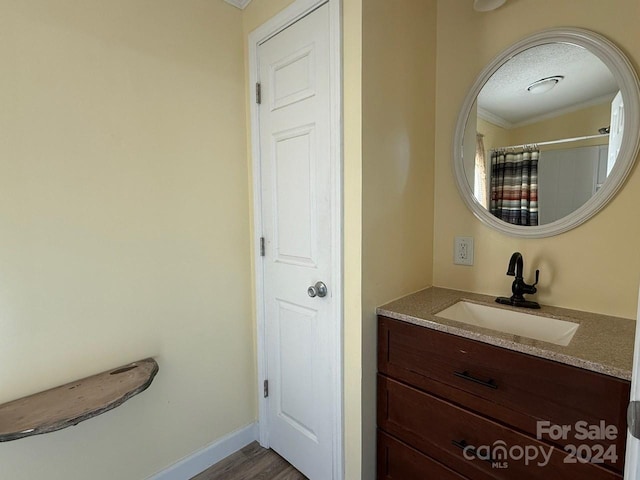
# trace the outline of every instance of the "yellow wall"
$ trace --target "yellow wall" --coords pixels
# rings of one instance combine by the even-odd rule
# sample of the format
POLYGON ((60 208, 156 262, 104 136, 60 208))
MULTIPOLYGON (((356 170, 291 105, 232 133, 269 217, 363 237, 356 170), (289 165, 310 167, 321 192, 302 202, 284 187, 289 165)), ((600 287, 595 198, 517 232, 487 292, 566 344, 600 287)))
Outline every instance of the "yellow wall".
MULTIPOLYGON (((572 112, 556 117, 509 130, 509 145, 515 145, 591 135, 598 135, 598 128, 609 126, 611 111, 611 106, 610 102, 572 112)), ((562 144, 551 145, 543 148, 561 149, 566 148, 572 148, 590 145, 601 145, 608 144, 608 137, 601 137, 596 139, 562 144)))
MULTIPOLYGON (((13 480, 40 478, 141 479, 256 419, 255 366, 252 317, 250 178, 247 159, 246 60, 242 50, 246 34, 289 4, 291 0, 255 0, 243 13, 220 1, 117 0, 112 2, 50 0, 3 1, 1 55, 8 75, 0 76, 1 129, 0 227, 0 401, 5 401, 146 356, 157 357, 161 371, 150 389, 114 411, 60 432, 3 444, 0 450, 2 474, 13 480)), ((608 3, 592 0, 518 0, 488 14, 475 13, 467 2, 437 1, 437 39, 434 1, 408 0, 401 2, 344 0, 344 309, 345 479, 373 478, 375 305, 430 284, 503 295, 511 285, 504 272, 511 251, 523 251, 528 279, 534 268, 541 268, 540 302, 631 317, 635 314, 640 252, 615 248, 622 240, 640 235, 640 225, 625 215, 640 202, 640 176, 636 168, 625 188, 601 214, 572 232, 545 240, 519 240, 497 234, 477 221, 460 200, 451 172, 451 137, 465 92, 486 63, 509 44, 544 27, 570 25, 590 28, 611 37, 638 64, 640 48, 634 23, 640 13, 637 0, 618 0, 615 12, 608 3), (472 268, 451 265, 453 237, 458 234, 475 236, 476 264, 472 268)))
POLYGON ((255 374, 250 303, 249 218, 246 156, 241 12, 222 1, 90 0, 75 2, 63 0, 2 1, 0 56, 4 65, 0 81, 0 386, 0 403, 149 356, 156 357, 161 370, 149 389, 111 412, 62 431, 0 444, 0 478, 15 480, 52 479, 141 480, 228 433, 255 421, 255 374))
POLYGON ((492 13, 475 13, 468 3, 438 0, 436 157, 434 279, 436 285, 495 295, 509 293, 511 279, 503 274, 510 254, 515 251, 523 252, 525 260, 526 278, 530 280, 536 267, 541 270, 538 300, 543 303, 627 317, 635 318, 640 266, 640 250, 619 248, 624 239, 640 236, 640 222, 628 215, 640 202, 640 173, 636 167, 623 189, 607 207, 591 220, 568 233, 545 239, 523 240, 501 235, 480 223, 464 205, 455 186, 450 166, 452 137, 458 112, 467 91, 484 65, 509 45, 527 35, 543 29, 568 25, 590 29, 607 36, 626 52, 637 70, 640 53, 636 21, 640 16, 640 4, 635 0, 619 0, 614 3, 591 0, 522 0, 509 2, 492 13), (460 234, 475 236, 475 263, 474 267, 454 266, 451 261, 453 237, 460 234))
MULTIPOLYGON (((509 131, 485 120, 477 116, 477 131, 484 135, 484 145, 487 158, 489 158, 489 151, 494 148, 502 146, 507 146, 512 144, 508 135, 509 131)), ((465 142, 466 144, 466 137, 465 142)))
MULTIPOLYGON (((533 143, 598 134, 598 128, 609 126, 611 109, 610 103, 605 103, 598 105, 592 106, 552 118, 516 128, 504 129, 482 119, 478 118, 478 131, 485 134, 485 146, 487 151, 493 148, 533 143)), ((541 150, 550 149, 561 149, 595 145, 608 145, 608 137, 599 137, 599 138, 574 142, 557 144, 545 146, 541 146, 541 150)))
POLYGON ((433 200, 433 161, 435 106, 435 65, 436 1, 428 0, 368 0, 363 4, 362 117, 362 282, 363 324, 362 328, 363 400, 363 479, 373 479, 375 475, 375 434, 376 350, 377 326, 374 308, 393 299, 429 286, 432 278, 433 200))
POLYGON ((362 340, 363 336, 362 315, 362 200, 363 120, 362 116, 363 42, 363 3, 369 0, 343 0, 343 119, 344 123, 343 196, 343 238, 344 334, 343 341, 344 435, 345 479, 362 479, 363 438, 362 407, 363 403, 362 386, 362 340))

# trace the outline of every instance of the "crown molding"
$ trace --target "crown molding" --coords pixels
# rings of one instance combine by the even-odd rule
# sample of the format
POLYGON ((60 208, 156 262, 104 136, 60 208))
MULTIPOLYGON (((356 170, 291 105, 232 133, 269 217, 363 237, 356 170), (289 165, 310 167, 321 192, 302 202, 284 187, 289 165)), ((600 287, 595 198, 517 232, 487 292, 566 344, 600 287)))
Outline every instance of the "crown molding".
POLYGON ((545 120, 546 120, 594 106, 609 103, 609 105, 615 96, 615 92, 614 94, 609 94, 591 99, 578 104, 548 112, 548 113, 512 124, 512 128, 517 128, 525 126, 545 120))
POLYGON ((236 7, 240 9, 244 9, 251 1, 252 0, 223 0, 227 3, 236 7))
POLYGON ((550 112, 515 123, 510 122, 488 110, 478 107, 477 112, 479 117, 495 125, 505 129, 509 129, 518 128, 573 112, 590 107, 606 103, 610 103, 615 95, 608 94, 603 96, 594 98, 581 103, 559 109, 554 110, 550 112))
POLYGON ((477 113, 479 117, 497 126, 501 127, 505 129, 510 129, 513 127, 513 123, 508 121, 496 114, 490 111, 480 107, 477 108, 477 113))

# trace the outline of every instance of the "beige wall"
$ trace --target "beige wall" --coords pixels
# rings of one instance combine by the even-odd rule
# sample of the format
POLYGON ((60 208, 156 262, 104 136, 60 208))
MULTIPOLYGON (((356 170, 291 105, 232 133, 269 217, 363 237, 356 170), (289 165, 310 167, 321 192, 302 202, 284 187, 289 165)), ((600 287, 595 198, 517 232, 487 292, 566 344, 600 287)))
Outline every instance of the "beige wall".
POLYGON ((508 130, 493 124, 477 116, 477 131, 484 135, 484 145, 487 158, 489 158, 489 151, 494 148, 502 146, 507 146, 512 144, 508 135, 508 130))
MULTIPOLYGON (((0 296, 3 313, 0 322, 0 402, 147 356, 157 357, 161 371, 150 389, 116 410, 70 429, 1 445, 0 464, 7 478, 143 478, 256 419, 250 244, 250 179, 247 157, 246 74, 242 48, 246 34, 289 4, 290 0, 255 0, 243 13, 219 1, 185 0, 180 2, 137 0, 71 2, 29 0, 3 3, 4 35, 0 48, 8 74, 0 77, 3 170, 0 176, 0 296)), ((640 13, 636 0, 618 0, 615 13, 607 2, 591 0, 518 0, 488 14, 474 13, 467 2, 438 1, 436 39, 434 1, 403 0, 402 4, 371 0, 343 0, 344 71, 344 269, 345 295, 344 357, 346 479, 372 479, 374 434, 375 305, 430 284, 503 295, 511 283, 503 273, 511 251, 523 251, 528 278, 533 269, 541 268, 540 302, 634 317, 640 253, 614 247, 640 233, 640 225, 627 217, 640 200, 640 176, 636 169, 624 189, 602 213, 574 231, 551 239, 525 241, 499 235, 478 222, 460 200, 450 171, 451 137, 464 94, 486 62, 523 35, 551 26, 576 25, 602 32, 624 48, 637 67, 640 50, 634 23, 640 13), (459 234, 475 236, 476 266, 452 266, 452 237, 459 234)))
POLYGON ((551 238, 535 240, 522 240, 501 235, 487 228, 477 220, 465 206, 460 198, 451 173, 451 141, 457 115, 467 90, 485 64, 513 42, 542 29, 569 25, 593 30, 607 36, 626 52, 637 70, 640 53, 636 21, 640 16, 640 4, 635 0, 617 0, 613 9, 612 3, 595 0, 523 0, 508 2, 498 10, 485 14, 474 12, 467 2, 438 1, 438 22, 436 155, 434 281, 436 285, 495 295, 509 293, 510 279, 503 274, 510 254, 517 250, 523 252, 527 279, 531 279, 532 271, 539 267, 541 271, 538 300, 543 303, 635 318, 637 291, 640 278, 640 250, 619 248, 625 240, 640 235, 640 223, 628 215, 640 203, 640 174, 636 167, 620 194, 598 215, 573 231, 551 238), (475 236, 475 263, 474 267, 454 266, 451 261, 453 238, 458 234, 475 236), (513 20, 526 18, 526 22, 513 20))
MULTIPOLYGON (((611 104, 610 102, 589 107, 517 128, 504 129, 482 119, 478 119, 478 131, 485 134, 485 146, 487 150, 506 146, 526 144, 592 135, 597 135, 599 128, 609 126, 611 110, 611 104)), ((608 137, 599 137, 599 138, 574 142, 557 144, 545 146, 541 146, 541 150, 550 149, 561 149, 595 145, 603 145, 608 144, 608 137)))
MULTIPOLYGON (((610 126, 611 104, 609 102, 589 107, 570 113, 517 128, 508 130, 509 138, 509 145, 515 145, 592 135, 598 135, 598 128, 610 126)), ((548 146, 541 149, 550 148, 554 149, 573 148, 583 146, 608 144, 608 137, 601 137, 596 139, 548 146)))
POLYGON ((13 480, 53 479, 140 480, 256 419, 255 374, 250 303, 249 220, 246 156, 241 12, 221 1, 86 0, 78 3, 65 0, 1 0, 3 39, 0 46, 4 74, 0 76, 0 266, 0 403, 149 356, 156 357, 161 370, 149 389, 115 410, 62 431, 1 444, 0 448, 0 477, 13 480))
POLYGON ((363 407, 362 376, 363 372, 362 355, 363 350, 362 299, 362 210, 363 174, 362 170, 363 152, 362 84, 363 76, 363 3, 368 0, 343 0, 343 92, 344 140, 343 189, 344 195, 343 228, 344 242, 343 246, 344 324, 343 350, 344 354, 343 379, 344 393, 344 435, 345 479, 365 479, 362 475, 363 441, 363 426, 362 411, 363 407))
POLYGON ((375 434, 376 350, 377 326, 374 308, 391 300, 431 285, 433 256, 433 166, 435 103, 435 62, 436 2, 429 0, 406 0, 391 2, 384 0, 368 0, 363 4, 362 143, 362 301, 363 307, 362 346, 363 382, 362 391, 363 443, 363 479, 375 478, 375 434))

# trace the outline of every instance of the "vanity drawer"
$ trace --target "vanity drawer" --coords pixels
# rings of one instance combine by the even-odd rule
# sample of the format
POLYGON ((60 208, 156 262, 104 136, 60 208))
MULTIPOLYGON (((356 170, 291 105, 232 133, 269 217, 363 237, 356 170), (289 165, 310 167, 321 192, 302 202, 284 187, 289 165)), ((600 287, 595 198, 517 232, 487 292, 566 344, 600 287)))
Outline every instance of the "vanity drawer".
POLYGON ((564 438, 553 438, 543 434, 543 440, 562 446, 571 444, 602 445, 607 448, 614 444, 618 458, 616 463, 608 462, 616 471, 622 471, 626 436, 626 409, 629 399, 630 384, 626 381, 513 351, 380 316, 379 336, 378 368, 380 372, 401 380, 477 412, 515 427, 536 436, 538 421, 545 421, 554 426, 569 426, 571 430, 564 438), (586 422, 578 426, 607 425, 617 429, 616 439, 578 439, 574 437, 577 422, 586 422))
POLYGON ((567 463, 568 455, 564 451, 428 394, 379 374, 378 379, 378 424, 380 428, 470 479, 537 480, 541 478, 559 480, 620 480, 621 476, 600 466, 581 462, 567 463), (483 449, 489 448, 491 453, 483 459, 474 457, 471 453, 471 447, 479 448, 479 454, 484 453, 483 449), (529 462, 519 456, 519 452, 530 452, 529 462), (462 449, 467 445, 466 456, 462 449))
POLYGON ((377 480, 469 480, 462 476, 436 461, 381 431, 378 431, 377 443, 378 447, 377 462, 377 480))

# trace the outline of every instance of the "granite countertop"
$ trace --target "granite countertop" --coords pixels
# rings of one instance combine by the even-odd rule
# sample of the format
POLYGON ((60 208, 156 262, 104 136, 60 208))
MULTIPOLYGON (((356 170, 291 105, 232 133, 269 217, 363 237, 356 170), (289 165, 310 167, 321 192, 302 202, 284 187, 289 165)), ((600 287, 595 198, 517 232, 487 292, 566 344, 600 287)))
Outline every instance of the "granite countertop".
POLYGON ((517 308, 495 303, 495 297, 484 295, 436 287, 432 287, 407 296, 377 308, 377 314, 448 333, 567 364, 627 380, 631 379, 636 321, 628 319, 543 305, 540 310, 517 308), (461 300, 493 307, 522 311, 526 313, 564 320, 581 324, 568 346, 561 346, 516 335, 501 332, 438 317, 435 314, 461 300))

